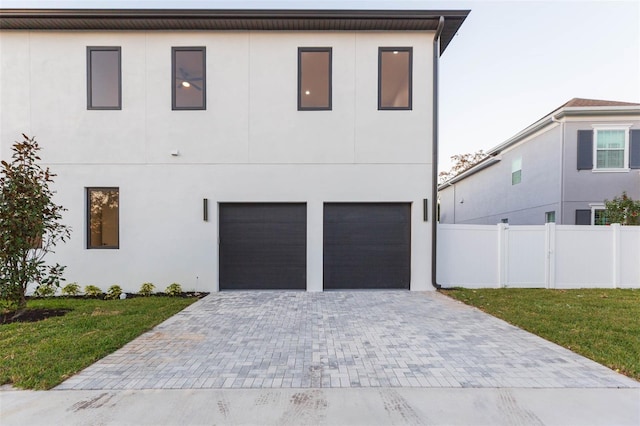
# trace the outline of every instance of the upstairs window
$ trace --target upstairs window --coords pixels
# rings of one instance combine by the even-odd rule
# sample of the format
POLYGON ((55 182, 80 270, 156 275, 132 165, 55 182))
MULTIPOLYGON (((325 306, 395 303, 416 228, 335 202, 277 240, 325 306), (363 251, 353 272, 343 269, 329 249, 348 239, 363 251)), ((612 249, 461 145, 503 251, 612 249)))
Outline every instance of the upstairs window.
POLYGON ((328 48, 298 48, 298 110, 332 110, 332 50, 329 46, 328 48))
POLYGON ((627 168, 625 162, 626 139, 627 131, 620 129, 595 129, 596 144, 595 145, 596 169, 618 169, 627 168))
POLYGON ((87 109, 92 110, 121 110, 121 47, 87 47, 87 109))
POLYGON ((640 129, 630 129, 630 124, 623 125, 594 125, 592 130, 578 130, 577 139, 577 170, 610 171, 626 171, 640 168, 640 129))
POLYGON ((512 166, 511 181, 512 185, 515 185, 521 183, 522 175, 522 160, 521 158, 517 158, 512 161, 512 166))
POLYGON ((119 248, 119 188, 87 188, 87 248, 92 249, 96 248, 113 249, 119 248))
POLYGON ((379 47, 378 75, 378 110, 412 110, 412 47, 379 47))
POLYGON ((172 110, 206 110, 206 74, 205 57, 206 51, 205 47, 172 47, 172 110))

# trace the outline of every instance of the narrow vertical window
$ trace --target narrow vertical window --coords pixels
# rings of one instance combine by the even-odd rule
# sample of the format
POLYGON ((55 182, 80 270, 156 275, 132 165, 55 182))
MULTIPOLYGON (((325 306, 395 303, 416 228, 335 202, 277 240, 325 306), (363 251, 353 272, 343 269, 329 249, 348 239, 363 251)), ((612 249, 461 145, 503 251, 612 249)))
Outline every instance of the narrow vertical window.
POLYGON ((121 110, 121 47, 87 47, 87 109, 106 110, 121 110))
POLYGON ((379 47, 378 75, 378 110, 408 110, 412 109, 412 47, 379 47))
POLYGON ((515 185, 521 183, 522 175, 522 160, 521 158, 513 159, 512 166, 511 181, 512 185, 515 185))
POLYGON ((172 47, 172 110, 202 110, 206 109, 206 72, 205 59, 206 47, 172 47))
POLYGON ((298 48, 298 110, 332 110, 332 48, 298 48))
POLYGON ((115 249, 119 248, 119 188, 87 188, 87 248, 106 248, 115 249))

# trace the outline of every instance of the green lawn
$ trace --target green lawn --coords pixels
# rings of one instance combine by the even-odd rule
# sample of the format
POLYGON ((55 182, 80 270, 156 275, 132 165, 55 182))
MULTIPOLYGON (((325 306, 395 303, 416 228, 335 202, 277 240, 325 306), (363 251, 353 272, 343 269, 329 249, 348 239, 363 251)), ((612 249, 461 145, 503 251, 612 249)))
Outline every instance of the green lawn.
POLYGON ((28 300, 28 309, 71 309, 64 316, 52 317, 41 321, 28 323, 14 323, 0 325, 0 384, 10 383, 19 388, 36 389, 48 389, 57 385, 67 378, 114 351, 133 339, 198 300, 194 298, 141 297, 122 300, 71 299, 59 298, 28 300))
POLYGON ((488 313, 567 348, 637 380, 640 380, 640 290, 617 289, 563 290, 529 289, 452 289, 441 292, 470 305, 475 306, 488 313))

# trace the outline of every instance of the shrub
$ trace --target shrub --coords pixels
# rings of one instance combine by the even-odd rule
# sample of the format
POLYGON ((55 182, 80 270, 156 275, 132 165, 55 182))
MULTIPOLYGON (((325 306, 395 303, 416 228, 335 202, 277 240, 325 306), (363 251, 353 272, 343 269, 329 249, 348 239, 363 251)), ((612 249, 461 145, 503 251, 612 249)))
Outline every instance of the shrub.
POLYGON ((105 299, 118 299, 123 292, 121 287, 118 285, 113 285, 109 287, 105 296, 105 299))
POLYGON ((150 283, 151 282, 147 282, 142 284, 138 293, 143 296, 149 296, 154 292, 155 288, 154 284, 150 283))
POLYGON ((178 283, 172 283, 164 290, 167 295, 172 297, 180 295, 182 292, 182 288, 180 284, 178 283))
POLYGON ((77 283, 73 282, 68 284, 63 287, 61 291, 63 295, 68 296, 77 296, 80 292, 80 287, 77 283))
POLYGON ((98 287, 93 285, 89 285, 85 286, 84 291, 87 296, 91 296, 93 297, 98 296, 102 294, 102 290, 98 287))
POLYGON ((57 287, 52 283, 45 283, 41 284, 35 289, 34 294, 39 297, 49 297, 54 296, 57 290, 57 287))
POLYGON ((615 196, 612 201, 605 200, 605 214, 607 223, 619 223, 623 225, 634 225, 636 226, 640 225, 640 201, 635 201, 623 191, 621 197, 615 196))

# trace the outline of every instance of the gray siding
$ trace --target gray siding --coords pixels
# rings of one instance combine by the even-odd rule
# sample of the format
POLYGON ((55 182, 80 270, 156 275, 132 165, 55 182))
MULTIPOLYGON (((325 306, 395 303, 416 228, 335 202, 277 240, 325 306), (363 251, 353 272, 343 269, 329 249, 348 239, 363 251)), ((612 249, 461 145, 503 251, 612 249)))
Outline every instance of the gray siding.
POLYGON ((501 154, 501 161, 464 179, 441 191, 441 223, 482 224, 496 224, 506 217, 510 224, 531 225, 545 223, 545 212, 554 210, 558 214, 560 197, 561 127, 556 125, 527 142, 516 145, 501 154), (522 158, 522 176, 521 183, 512 186, 511 177, 513 159, 522 158))
POLYGON ((565 124, 565 134, 563 194, 563 207, 562 224, 575 224, 575 210, 580 209, 590 209, 592 204, 604 203, 604 199, 611 199, 625 191, 634 199, 640 199, 640 171, 634 170, 619 172, 604 172, 589 170, 577 170, 577 140, 578 130, 592 130, 594 124, 606 125, 623 123, 632 125, 631 129, 640 129, 640 121, 621 118, 614 122, 595 119, 581 122, 569 122, 565 124))

